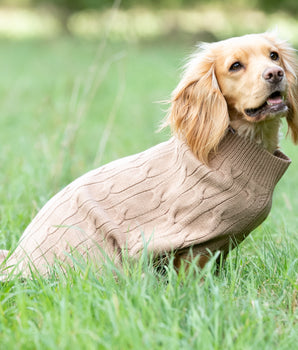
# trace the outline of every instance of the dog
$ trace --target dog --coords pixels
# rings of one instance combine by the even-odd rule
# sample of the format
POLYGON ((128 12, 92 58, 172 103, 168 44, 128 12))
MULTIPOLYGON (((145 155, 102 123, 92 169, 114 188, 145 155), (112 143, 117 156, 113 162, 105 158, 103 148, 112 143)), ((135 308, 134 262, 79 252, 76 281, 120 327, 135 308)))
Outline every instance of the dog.
POLYGON ((139 154, 118 160, 87 173, 69 185, 50 200, 40 211, 25 231, 15 251, 10 256, 6 250, 1 252, 3 260, 2 271, 5 279, 9 273, 20 273, 24 276, 30 276, 32 266, 45 275, 57 259, 63 263, 71 263, 69 256, 74 250, 86 258, 102 263, 107 256, 121 266, 125 252, 130 258, 137 258, 145 248, 157 258, 162 258, 169 253, 174 253, 174 266, 179 270, 187 261, 196 257, 198 264, 202 269, 213 253, 219 250, 224 257, 267 217, 271 207, 272 191, 291 161, 279 149, 279 136, 282 117, 286 119, 293 142, 298 143, 298 68, 295 50, 286 42, 279 39, 272 33, 246 35, 208 44, 202 44, 186 65, 182 78, 172 95, 170 108, 162 127, 170 126, 173 134, 172 139, 139 154))
MULTIPOLYGON (((274 154, 279 148, 279 142, 281 122, 282 118, 286 118, 293 143, 297 145, 298 137, 298 69, 296 52, 288 43, 277 38, 274 33, 267 32, 262 34, 245 35, 214 43, 204 43, 199 46, 199 50, 191 56, 184 70, 183 77, 172 95, 171 106, 168 116, 162 127, 170 126, 174 134, 185 139, 187 143, 201 162, 208 164, 210 154, 216 152, 217 148, 227 129, 231 128, 233 132, 258 144, 269 152, 274 154)), ((180 267, 182 258, 187 258, 189 251, 175 258, 175 263, 180 267)), ((199 264, 202 268, 209 259, 202 255, 199 264)))
POLYGON ((207 163, 210 153, 216 149, 229 126, 239 134, 259 144, 272 153, 278 148, 279 134, 281 118, 286 116, 290 132, 294 143, 298 142, 297 102, 298 104, 297 75, 298 70, 295 50, 285 42, 277 39, 272 33, 266 33, 242 36, 214 43, 200 45, 199 52, 193 55, 186 66, 183 77, 174 92, 171 101, 172 105, 165 126, 170 125, 174 133, 185 137, 193 152, 202 162, 207 163))

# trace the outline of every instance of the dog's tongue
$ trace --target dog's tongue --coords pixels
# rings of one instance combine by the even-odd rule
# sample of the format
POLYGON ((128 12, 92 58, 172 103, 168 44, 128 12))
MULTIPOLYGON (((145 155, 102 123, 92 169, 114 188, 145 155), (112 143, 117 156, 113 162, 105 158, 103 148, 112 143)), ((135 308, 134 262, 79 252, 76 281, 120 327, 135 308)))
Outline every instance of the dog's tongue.
POLYGON ((267 103, 270 105, 279 104, 283 102, 282 97, 280 96, 273 96, 275 97, 270 97, 267 99, 267 103))

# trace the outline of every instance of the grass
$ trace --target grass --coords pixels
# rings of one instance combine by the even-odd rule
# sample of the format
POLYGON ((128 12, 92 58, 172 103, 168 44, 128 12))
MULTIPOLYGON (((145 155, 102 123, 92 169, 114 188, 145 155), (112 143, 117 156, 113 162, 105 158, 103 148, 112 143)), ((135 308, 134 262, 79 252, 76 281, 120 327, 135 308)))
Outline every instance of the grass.
MULTIPOLYGON (((203 271, 178 276, 170 265, 163 276, 155 270, 145 256, 138 264, 126 266, 122 274, 109 264, 99 275, 90 265, 77 261, 74 270, 69 270, 67 276, 56 273, 46 279, 37 275, 33 280, 23 282, 16 279, 0 285, 0 344, 3 349, 260 349, 295 349, 298 339, 298 282, 297 277, 298 265, 297 216, 298 198, 295 192, 297 185, 298 155, 289 141, 283 140, 282 147, 293 160, 293 164, 278 185, 275 193, 271 215, 263 225, 253 232, 237 250, 232 252, 218 276, 213 273, 214 266, 211 262, 203 271)), ((0 64, 1 68, 0 91, 1 110, 0 127, 1 150, 0 197, 1 232, 0 248, 12 248, 31 219, 48 198, 77 176, 110 160, 143 150, 167 138, 167 134, 154 133, 164 114, 164 106, 153 102, 166 99, 179 80, 178 68, 190 50, 188 43, 163 42, 136 44, 109 44, 102 49, 95 42, 66 39, 44 41, 0 42, 0 64)))

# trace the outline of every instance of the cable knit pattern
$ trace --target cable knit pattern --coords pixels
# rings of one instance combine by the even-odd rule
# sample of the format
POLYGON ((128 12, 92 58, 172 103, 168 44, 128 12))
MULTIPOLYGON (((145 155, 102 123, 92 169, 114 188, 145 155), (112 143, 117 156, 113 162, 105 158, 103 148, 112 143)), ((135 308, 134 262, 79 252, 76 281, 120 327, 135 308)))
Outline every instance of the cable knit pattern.
POLYGON ((194 246, 213 251, 220 250, 224 252, 228 249, 230 240, 240 242, 267 217, 271 207, 272 194, 275 186, 290 164, 290 160, 280 151, 273 155, 251 142, 229 132, 221 143, 217 153, 211 161, 209 167, 199 162, 184 142, 173 138, 141 153, 115 161, 90 172, 77 179, 57 194, 43 207, 24 232, 16 249, 7 262, 7 266, 14 266, 25 275, 29 273, 29 261, 42 273, 47 273, 48 264, 52 264, 56 258, 64 261, 68 259, 66 253, 73 249, 98 261, 102 259, 102 250, 119 265, 124 251, 131 257, 138 257, 146 245, 148 250, 157 255, 194 246))

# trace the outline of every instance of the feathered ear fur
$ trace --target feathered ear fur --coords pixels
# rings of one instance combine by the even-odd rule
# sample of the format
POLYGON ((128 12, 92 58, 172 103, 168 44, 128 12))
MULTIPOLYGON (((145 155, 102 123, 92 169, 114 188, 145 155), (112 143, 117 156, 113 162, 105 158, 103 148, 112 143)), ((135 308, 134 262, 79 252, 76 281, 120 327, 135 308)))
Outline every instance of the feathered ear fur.
POLYGON ((201 162, 208 164, 208 160, 210 153, 215 151, 219 143, 225 134, 229 124, 228 108, 217 82, 215 72, 215 61, 210 49, 212 44, 204 46, 203 50, 191 58, 185 69, 183 77, 177 87, 172 94, 171 105, 165 125, 170 125, 173 132, 186 141, 193 152, 201 162))
POLYGON ((285 69, 285 73, 287 78, 288 84, 287 98, 289 111, 287 117, 287 121, 289 129, 292 139, 295 144, 298 144, 298 63, 296 54, 296 50, 291 47, 286 41, 278 40, 273 34, 267 33, 264 35, 277 47, 279 51, 282 64, 285 69))

